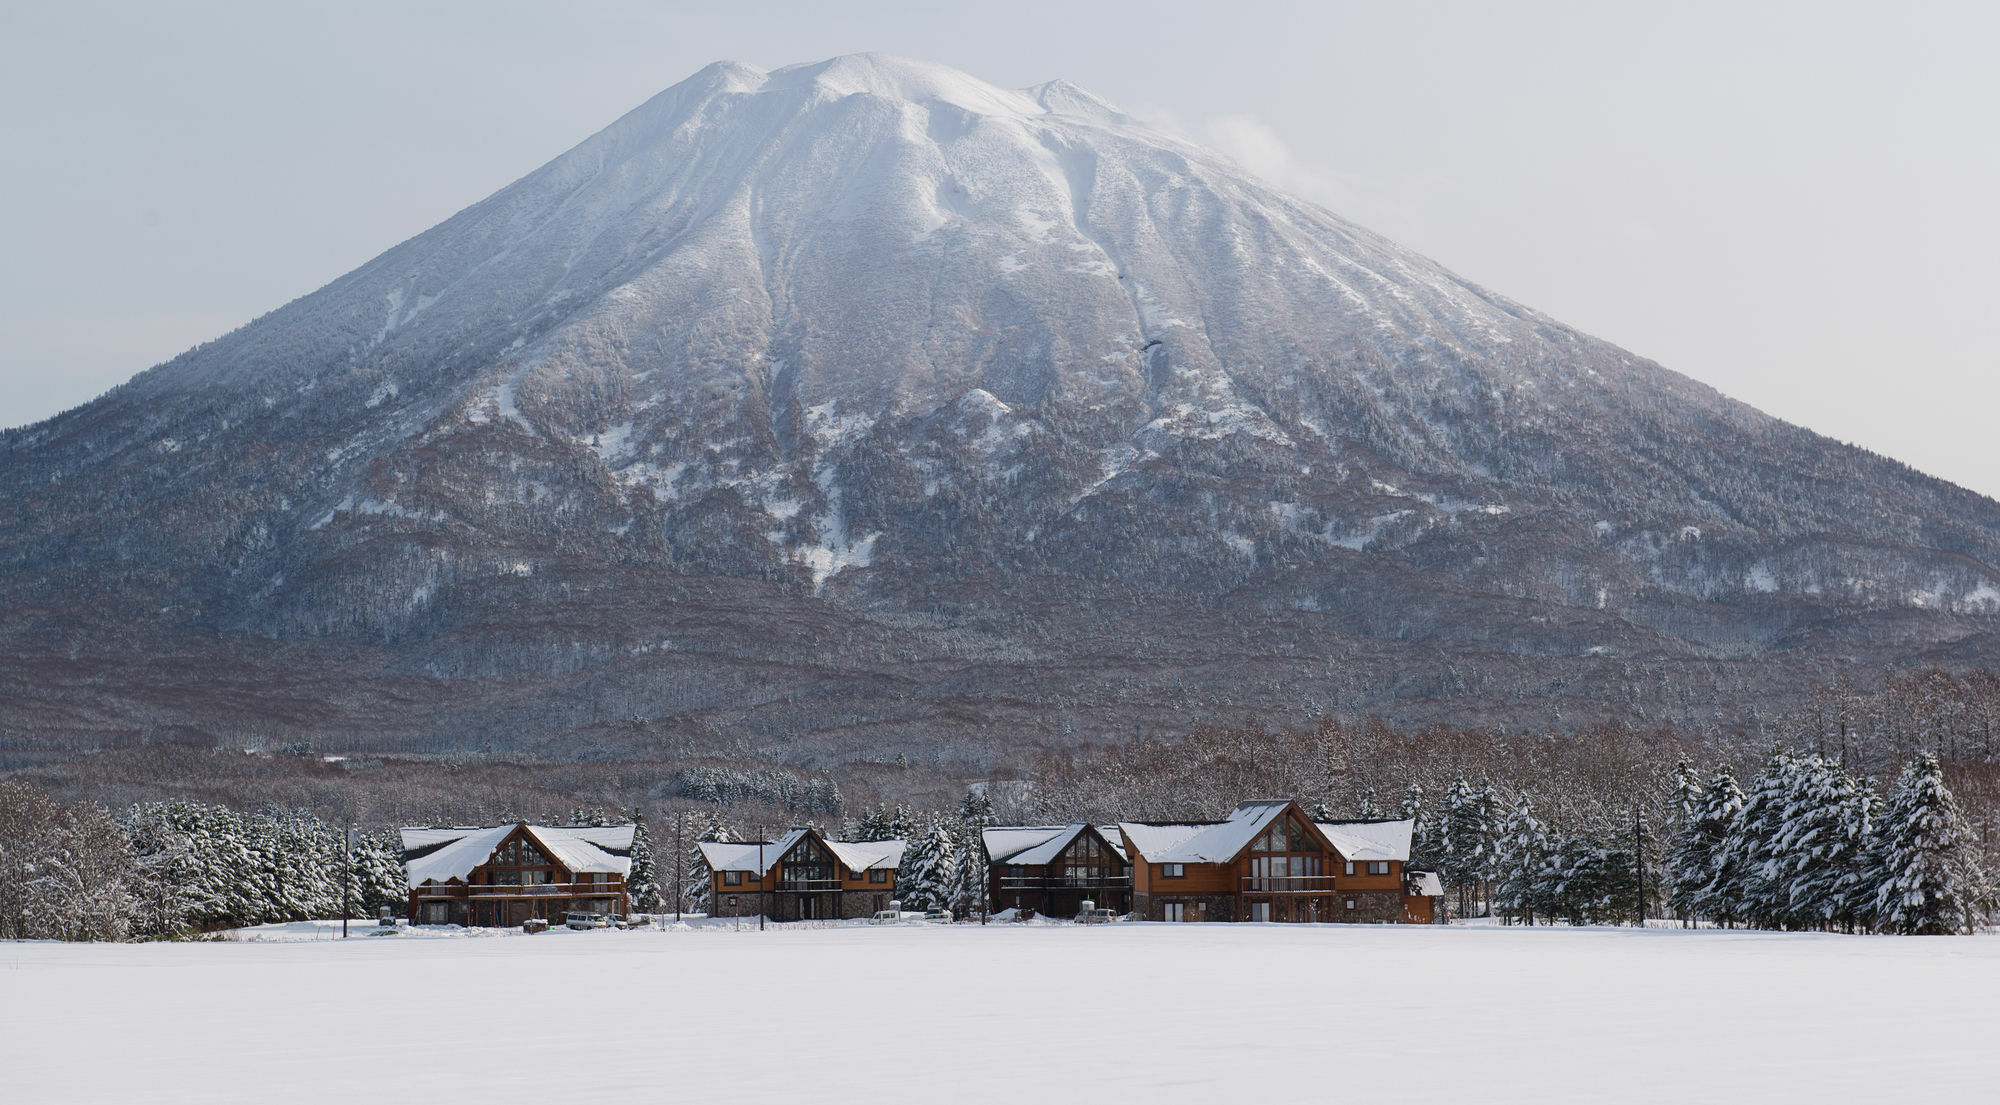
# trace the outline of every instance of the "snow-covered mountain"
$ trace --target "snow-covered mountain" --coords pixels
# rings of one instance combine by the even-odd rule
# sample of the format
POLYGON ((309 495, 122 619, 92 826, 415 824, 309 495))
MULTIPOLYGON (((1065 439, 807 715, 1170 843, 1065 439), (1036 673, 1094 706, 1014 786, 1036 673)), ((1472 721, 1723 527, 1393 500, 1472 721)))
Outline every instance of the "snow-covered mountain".
MULTIPOLYGON (((1479 287, 1063 82, 1010 91, 926 62, 863 54, 769 71, 721 62, 676 85, 534 173, 332 283, 56 419, 0 436, 0 595, 17 659, 112 650, 203 656, 230 649, 314 686, 300 701, 375 702, 383 729, 451 735, 498 724, 580 732, 618 718, 702 718, 703 732, 758 747, 825 730, 1047 724, 1074 680, 1099 689, 1080 729, 1115 733, 1163 687, 1196 687, 1177 710, 1205 715, 1302 702, 1346 710, 1515 694, 1558 666, 1595 687, 1650 684, 1633 665, 1989 654, 2000 593, 2000 505, 1774 419, 1479 287), (397 715, 393 678, 482 704, 456 723, 397 715), (506 695, 554 673, 589 701, 549 720, 546 693, 507 706, 506 695)), ((118 709, 128 729, 140 715, 231 730, 199 708, 118 709)), ((1659 711, 1659 693, 1631 689, 1618 708, 1659 711)))

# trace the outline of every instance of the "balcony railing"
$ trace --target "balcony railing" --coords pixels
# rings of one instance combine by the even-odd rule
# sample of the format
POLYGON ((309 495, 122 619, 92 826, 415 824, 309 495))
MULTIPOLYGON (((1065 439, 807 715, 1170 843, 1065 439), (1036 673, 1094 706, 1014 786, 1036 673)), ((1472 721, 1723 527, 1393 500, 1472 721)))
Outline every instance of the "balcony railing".
POLYGON ((1000 888, 1004 891, 1085 890, 1126 890, 1132 886, 1131 875, 1086 876, 1065 874, 1051 877, 1041 876, 1001 876, 1000 888))
POLYGON ((1335 876, 1328 875, 1280 876, 1252 876, 1241 877, 1242 889, 1247 892, 1270 893, 1332 893, 1335 887, 1335 876))
POLYGON ((838 891, 843 889, 843 880, 836 878, 834 879, 784 879, 779 882, 777 889, 781 892, 819 892, 838 891))
POLYGON ((541 896, 614 896, 623 892, 625 888, 619 885, 606 883, 543 883, 539 884, 484 884, 458 887, 438 886, 417 888, 419 899, 457 900, 465 898, 541 896))

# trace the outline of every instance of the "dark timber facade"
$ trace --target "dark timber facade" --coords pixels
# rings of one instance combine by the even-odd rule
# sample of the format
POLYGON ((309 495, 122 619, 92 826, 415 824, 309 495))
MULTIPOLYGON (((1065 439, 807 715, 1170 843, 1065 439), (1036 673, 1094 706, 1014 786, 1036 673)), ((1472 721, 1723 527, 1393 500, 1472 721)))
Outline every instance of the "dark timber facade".
POLYGON ((1109 833, 1096 826, 1078 823, 1066 826, 1002 827, 984 830, 983 839, 989 859, 989 894, 994 910, 1014 909, 1056 918, 1076 917, 1086 902, 1124 914, 1131 910, 1132 867, 1114 829, 1109 833))

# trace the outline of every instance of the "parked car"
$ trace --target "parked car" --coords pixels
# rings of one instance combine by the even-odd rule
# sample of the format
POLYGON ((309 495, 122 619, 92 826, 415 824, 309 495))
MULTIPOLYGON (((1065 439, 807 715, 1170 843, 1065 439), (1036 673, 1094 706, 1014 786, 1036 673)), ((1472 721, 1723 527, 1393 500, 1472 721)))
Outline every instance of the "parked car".
POLYGON ((901 920, 901 910, 877 910, 869 920, 874 924, 898 924, 901 920))
POLYGON ((934 909, 927 911, 924 915, 924 920, 928 922, 950 923, 954 917, 949 909, 934 909))
POLYGON ((565 925, 571 929, 584 930, 609 927, 609 919, 602 914, 579 912, 571 912, 566 915, 565 925))
POLYGON ((1111 908, 1095 908, 1080 914, 1078 919, 1081 923, 1090 924, 1109 923, 1118 920, 1120 916, 1111 908))

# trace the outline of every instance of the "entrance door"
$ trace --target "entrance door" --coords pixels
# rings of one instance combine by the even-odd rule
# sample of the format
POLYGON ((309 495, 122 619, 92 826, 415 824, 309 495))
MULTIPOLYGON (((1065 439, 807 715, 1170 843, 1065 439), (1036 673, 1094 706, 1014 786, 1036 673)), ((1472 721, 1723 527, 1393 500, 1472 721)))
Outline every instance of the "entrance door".
POLYGON ((1165 902, 1163 906, 1163 920, 1169 922, 1181 922, 1185 920, 1184 903, 1180 902, 1165 902))

